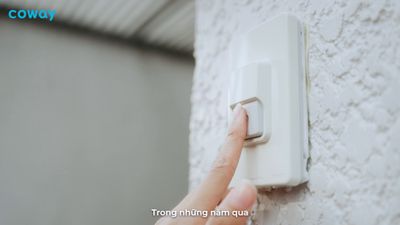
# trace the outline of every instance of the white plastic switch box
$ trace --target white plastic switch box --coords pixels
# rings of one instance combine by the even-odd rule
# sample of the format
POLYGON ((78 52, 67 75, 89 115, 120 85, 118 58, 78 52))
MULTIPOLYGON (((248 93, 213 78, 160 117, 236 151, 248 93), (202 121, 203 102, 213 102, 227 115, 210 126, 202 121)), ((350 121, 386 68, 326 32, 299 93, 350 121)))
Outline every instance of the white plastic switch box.
POLYGON ((231 185, 235 185, 237 181, 244 179, 249 180, 259 187, 272 187, 295 186, 308 180, 307 162, 309 157, 308 148, 308 120, 306 94, 306 59, 305 30, 303 24, 294 16, 287 14, 277 17, 270 21, 260 25, 241 35, 235 39, 230 48, 231 61, 229 66, 231 71, 229 93, 229 116, 234 108, 240 102, 248 113, 248 127, 246 140, 240 161, 231 185))

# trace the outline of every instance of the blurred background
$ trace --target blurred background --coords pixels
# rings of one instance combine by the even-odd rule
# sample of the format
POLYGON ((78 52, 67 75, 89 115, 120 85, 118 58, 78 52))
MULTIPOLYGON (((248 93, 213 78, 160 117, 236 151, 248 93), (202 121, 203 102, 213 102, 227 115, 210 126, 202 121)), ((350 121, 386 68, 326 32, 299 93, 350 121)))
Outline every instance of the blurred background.
POLYGON ((167 209, 172 207, 187 193, 188 169, 188 142, 190 103, 190 93, 193 69, 194 2, 187 0, 44 0, 38 1, 16 0, 2 1, 0 6, 0 225, 39 225, 56 224, 61 225, 152 224, 157 220, 151 216, 150 208, 167 209), (9 9, 56 9, 54 22, 45 21, 11 20, 7 15, 9 9))

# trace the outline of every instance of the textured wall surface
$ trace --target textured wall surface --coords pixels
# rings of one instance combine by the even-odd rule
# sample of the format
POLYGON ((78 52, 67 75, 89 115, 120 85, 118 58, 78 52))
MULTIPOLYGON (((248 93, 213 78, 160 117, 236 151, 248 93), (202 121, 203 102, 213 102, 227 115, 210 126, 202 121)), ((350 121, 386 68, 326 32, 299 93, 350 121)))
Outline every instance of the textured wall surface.
POLYGON ((227 126, 226 114, 228 73, 226 69, 228 47, 233 36, 282 12, 290 12, 296 15, 309 26, 309 74, 311 85, 309 96, 311 133, 310 133, 312 162, 309 182, 288 192, 279 190, 259 194, 260 203, 257 207, 255 224, 353 224, 360 225, 383 224, 400 224, 400 42, 400 1, 318 0, 304 0, 296 1, 278 0, 274 1, 250 0, 197 0, 197 23, 195 51, 196 65, 192 95, 192 108, 190 144, 190 182, 192 188, 199 184, 207 171, 222 142, 227 126))

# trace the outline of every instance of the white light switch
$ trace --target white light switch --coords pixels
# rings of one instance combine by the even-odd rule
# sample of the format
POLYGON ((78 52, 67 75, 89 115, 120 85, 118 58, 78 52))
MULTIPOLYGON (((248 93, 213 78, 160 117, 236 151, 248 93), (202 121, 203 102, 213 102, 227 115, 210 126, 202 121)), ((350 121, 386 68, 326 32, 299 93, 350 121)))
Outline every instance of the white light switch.
POLYGON ((258 101, 255 101, 244 104, 243 107, 246 111, 247 112, 248 120, 247 134, 246 139, 249 139, 262 136, 263 130, 263 114, 261 105, 258 101))
POLYGON ((233 39, 230 48, 230 57, 228 68, 230 72, 229 97, 228 107, 230 116, 235 105, 241 103, 248 113, 248 125, 247 136, 238 166, 231 184, 233 186, 242 179, 246 179, 252 182, 258 187, 272 187, 295 186, 308 180, 307 164, 308 160, 308 120, 306 94, 306 53, 304 27, 296 17, 286 14, 274 18, 268 22, 258 25, 246 32, 242 33, 233 39))
POLYGON ((268 61, 259 61, 244 66, 237 69, 233 74, 230 86, 229 97, 231 111, 233 110, 235 105, 239 103, 247 110, 248 116, 248 128, 245 146, 249 146, 268 141, 271 131, 270 111, 271 107, 270 105, 271 101, 270 96, 271 90, 271 86, 270 82, 271 78, 271 69, 268 61))

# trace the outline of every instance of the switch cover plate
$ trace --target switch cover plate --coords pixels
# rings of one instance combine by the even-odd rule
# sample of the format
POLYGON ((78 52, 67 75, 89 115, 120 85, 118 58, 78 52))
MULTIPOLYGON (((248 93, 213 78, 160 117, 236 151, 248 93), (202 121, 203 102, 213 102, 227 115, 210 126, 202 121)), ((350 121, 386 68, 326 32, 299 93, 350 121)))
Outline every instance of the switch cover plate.
POLYGON ((231 184, 233 186, 242 179, 247 179, 259 187, 279 187, 296 186, 308 180, 307 162, 309 157, 308 148, 308 120, 306 90, 306 61, 305 26, 295 17, 288 14, 283 14, 248 31, 234 40, 230 48, 230 63, 229 68, 231 72, 229 94, 229 117, 231 116, 232 110, 236 104, 241 103, 249 113, 248 117, 259 116, 255 118, 249 118, 249 125, 252 123, 248 130, 248 134, 236 172, 231 184), (256 114, 257 110, 261 115, 256 114))

